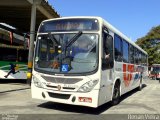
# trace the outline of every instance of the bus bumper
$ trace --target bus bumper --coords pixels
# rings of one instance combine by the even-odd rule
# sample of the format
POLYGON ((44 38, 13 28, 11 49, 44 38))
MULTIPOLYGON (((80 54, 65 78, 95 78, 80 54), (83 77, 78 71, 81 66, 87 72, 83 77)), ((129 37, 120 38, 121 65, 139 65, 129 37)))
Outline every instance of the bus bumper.
POLYGON ((31 88, 32 98, 48 101, 59 103, 69 104, 74 105, 84 106, 96 108, 98 107, 98 94, 99 90, 94 90, 94 89, 90 92, 85 93, 77 92, 71 92, 55 91, 46 89, 37 87, 33 84, 31 84, 31 88))

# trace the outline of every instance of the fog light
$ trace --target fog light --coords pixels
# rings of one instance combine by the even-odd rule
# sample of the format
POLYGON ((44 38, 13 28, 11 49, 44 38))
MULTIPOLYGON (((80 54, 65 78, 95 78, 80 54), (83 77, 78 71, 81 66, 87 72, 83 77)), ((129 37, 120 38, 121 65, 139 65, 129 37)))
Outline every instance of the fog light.
POLYGON ((75 95, 72 99, 72 102, 75 102, 76 99, 75 95))

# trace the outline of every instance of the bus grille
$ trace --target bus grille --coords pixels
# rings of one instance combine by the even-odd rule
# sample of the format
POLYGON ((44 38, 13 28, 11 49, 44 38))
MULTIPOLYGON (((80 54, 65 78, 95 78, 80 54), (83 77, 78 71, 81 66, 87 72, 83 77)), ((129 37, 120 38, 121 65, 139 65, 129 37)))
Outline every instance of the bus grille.
MULTIPOLYGON (((65 90, 74 90, 76 88, 70 87, 61 87, 65 90)), ((58 90, 57 86, 45 85, 48 87, 53 88, 57 88, 58 90)))
POLYGON ((54 98, 65 99, 69 99, 71 95, 69 94, 60 94, 48 92, 49 96, 54 98))
POLYGON ((48 82, 56 83, 65 84, 74 84, 84 79, 76 78, 64 78, 52 77, 44 76, 40 76, 48 82))

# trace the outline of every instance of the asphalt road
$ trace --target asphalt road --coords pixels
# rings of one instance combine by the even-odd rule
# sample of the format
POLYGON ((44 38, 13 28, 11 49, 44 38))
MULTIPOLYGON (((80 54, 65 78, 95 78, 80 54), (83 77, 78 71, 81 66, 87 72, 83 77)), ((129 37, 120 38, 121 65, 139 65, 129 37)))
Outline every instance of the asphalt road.
MULTIPOLYGON (((79 118, 83 117, 86 119, 92 119, 90 118, 98 119, 100 119, 95 117, 101 116, 101 119, 105 118, 114 117, 120 119, 118 120, 131 119, 135 117, 136 116, 131 116, 129 115, 136 114, 148 114, 152 115, 153 114, 157 114, 157 116, 151 116, 149 117, 160 119, 160 84, 158 81, 154 80, 147 80, 146 82, 145 80, 144 88, 140 91, 134 90, 122 96, 120 104, 115 106, 111 106, 110 103, 103 105, 96 109, 85 107, 79 106, 67 105, 43 101, 34 99, 31 98, 31 94, 30 87, 27 85, 23 83, 6 83, 0 84, 0 116, 1 114, 0 120, 1 118, 4 120, 6 116, 8 117, 15 117, 17 116, 10 116, 12 115, 18 115, 20 120, 21 119, 37 119, 35 118, 42 120, 42 118, 49 119, 49 118, 54 119, 66 119, 70 116, 73 119, 81 119, 79 118)), ((144 118, 146 117, 145 115, 144 118)), ((68 120, 70 119, 69 117, 68 120)))

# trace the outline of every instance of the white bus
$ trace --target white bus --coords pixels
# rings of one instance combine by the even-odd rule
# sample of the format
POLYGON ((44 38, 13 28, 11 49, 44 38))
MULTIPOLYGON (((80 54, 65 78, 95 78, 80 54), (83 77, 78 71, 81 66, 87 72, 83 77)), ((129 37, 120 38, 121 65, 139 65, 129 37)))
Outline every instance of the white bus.
POLYGON ((150 71, 149 76, 151 79, 155 79, 160 80, 160 64, 152 64, 152 66, 150 66, 150 71))
POLYGON ((34 60, 34 63, 31 87, 32 94, 32 98, 61 103, 68 104, 86 106, 95 108, 107 102, 111 101, 114 106, 120 102, 120 96, 133 89, 137 88, 142 89, 142 80, 148 74, 147 67, 147 53, 138 46, 119 31, 110 24, 104 20, 100 17, 65 17, 63 18, 59 18, 46 20, 42 22, 39 28, 37 36, 34 60))

